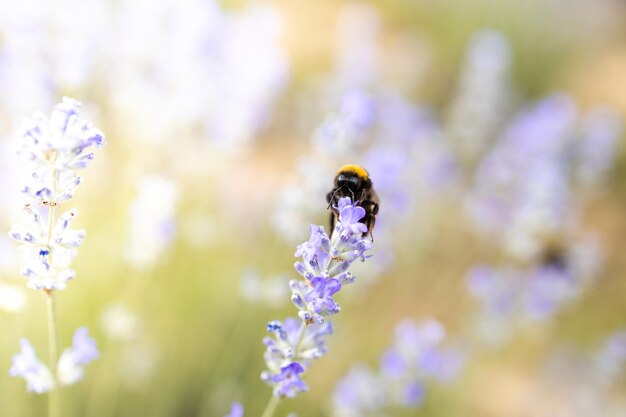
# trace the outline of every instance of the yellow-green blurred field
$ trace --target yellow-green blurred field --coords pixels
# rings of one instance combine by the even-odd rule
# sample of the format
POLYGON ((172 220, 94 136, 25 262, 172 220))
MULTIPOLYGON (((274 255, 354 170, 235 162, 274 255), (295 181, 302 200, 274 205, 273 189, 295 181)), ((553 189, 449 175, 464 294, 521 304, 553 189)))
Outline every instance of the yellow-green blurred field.
MULTIPOLYGON (((124 37, 107 36, 106 29, 114 17, 108 15, 94 28, 103 28, 97 54, 84 58, 90 63, 87 81, 74 84, 54 79, 60 73, 50 70, 46 83, 51 102, 15 89, 35 82, 27 78, 17 85, 0 69, 0 98, 1 152, 0 167, 2 236, 20 219, 19 168, 9 152, 22 118, 39 109, 47 115, 64 94, 84 102, 82 114, 105 133, 108 144, 98 152, 74 198, 63 206, 80 209, 77 226, 88 231, 74 263, 76 278, 56 294, 60 348, 70 345, 75 328, 86 325, 97 342, 101 357, 87 367, 84 381, 61 389, 62 416, 140 416, 161 417, 224 416, 236 400, 245 406, 245 416, 260 416, 272 392, 258 377, 265 368, 262 343, 268 321, 293 316, 297 312, 289 300, 288 279, 298 277, 293 268, 295 246, 308 238, 308 222, 328 226, 327 204, 323 194, 315 207, 307 205, 305 226, 286 238, 275 226, 281 193, 289 182, 308 190, 298 164, 306 156, 321 157, 309 137, 337 107, 341 88, 336 86, 339 23, 346 1, 278 0, 262 4, 274 8, 282 24, 275 41, 284 55, 289 75, 279 76, 269 98, 238 104, 265 108, 264 123, 234 145, 211 141, 202 125, 238 94, 228 92, 255 83, 254 75, 223 87, 218 84, 238 70, 254 70, 265 58, 245 49, 229 58, 229 70, 195 89, 193 70, 162 77, 156 67, 169 64, 167 52, 185 70, 185 47, 175 35, 194 12, 169 22, 164 15, 191 6, 185 2, 137 2, 138 10, 152 10, 155 14, 136 12, 162 30, 161 39, 105 60, 98 57, 123 46, 124 37), (155 261, 136 269, 127 261, 132 207, 143 177, 157 175, 170 179, 177 187, 172 236, 155 261), (254 272, 268 283, 278 276, 285 288, 284 302, 251 300, 243 296, 242 277, 254 272), (119 304, 135 319, 116 339, 107 329, 105 312, 119 304), (199 117, 185 105, 209 89, 214 82, 219 93, 199 117), (127 80, 122 60, 140 52, 159 59, 139 61, 127 80), (132 96, 143 88, 146 96, 137 101, 132 96), (173 92, 181 81, 188 90, 173 92), (144 113, 141 102, 154 107, 144 113), (107 74, 118 71, 113 83, 107 74)), ((389 86, 415 104, 429 105, 443 125, 449 120, 469 40, 476 31, 487 28, 499 31, 510 42, 512 107, 560 90, 569 93, 582 112, 600 103, 611 106, 623 117, 626 107, 626 6, 618 0, 591 1, 383 0, 364 3, 379 12, 378 73, 372 92, 389 86)), ((304 375, 311 391, 281 402, 275 416, 333 416, 332 390, 354 363, 363 362, 375 367, 381 354, 393 340, 393 326, 404 318, 440 320, 453 340, 470 337, 469 321, 478 306, 466 289, 466 275, 473 265, 506 261, 496 241, 482 238, 463 213, 463 185, 455 185, 438 197, 417 193, 401 175, 399 188, 417 195, 410 212, 383 237, 374 239, 374 258, 358 268, 366 270, 378 253, 392 252, 395 261, 376 277, 344 288, 338 298, 343 310, 334 319, 335 333, 328 341, 329 352, 304 375)), ((418 408, 395 408, 381 416, 626 416, 626 381, 622 375, 610 393, 619 413, 573 414, 555 412, 570 399, 546 391, 543 370, 554 349, 567 345, 581 354, 592 351, 611 333, 626 329, 626 216, 626 142, 621 134, 614 162, 602 187, 572 194, 578 206, 576 233, 593 234, 603 251, 603 264, 590 287, 544 322, 516 332, 507 346, 474 351, 453 383, 429 385, 424 403, 418 408)), ((14 241, 0 257, 0 282, 24 288, 25 304, 18 312, 0 311, 0 417, 47 416, 48 397, 26 392, 24 381, 7 374, 21 338, 28 337, 39 357, 46 361, 47 329, 45 294, 25 288, 14 241)), ((16 65, 21 50, 44 57, 24 63, 54 68, 54 60, 67 58, 80 31, 63 32, 74 20, 62 17, 77 5, 65 0, 46 5, 34 1, 38 41, 29 38, 28 14, 15 5, 0 6, 0 49, 12 44, 5 66, 16 65)), ((133 2, 93 1, 93 12, 79 10, 75 20, 89 19, 100 11, 130 6, 133 2)), ((259 5, 253 1, 227 1, 216 5, 226 13, 237 13, 259 5)), ((332 187, 334 171, 324 165, 315 181, 332 187)), ((384 198, 381 202, 381 223, 389 219, 384 198)), ((149 202, 160 211, 158 195, 149 202)), ((254 40, 256 25, 245 34, 254 40)), ((351 158, 349 150, 336 159, 351 158)), ((336 164, 330 155, 324 163, 336 164)))

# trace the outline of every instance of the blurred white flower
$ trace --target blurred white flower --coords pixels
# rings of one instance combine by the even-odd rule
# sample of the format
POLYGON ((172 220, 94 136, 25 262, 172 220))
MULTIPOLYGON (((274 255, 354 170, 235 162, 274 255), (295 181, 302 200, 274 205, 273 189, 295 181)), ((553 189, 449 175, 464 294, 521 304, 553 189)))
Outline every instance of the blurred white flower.
POLYGON ((132 340, 136 338, 141 330, 142 326, 142 322, 140 318, 123 305, 118 303, 119 304, 113 304, 106 308, 101 317, 101 322, 105 332, 111 338, 126 341, 132 340))
POLYGON ((509 73, 511 54, 508 42, 499 32, 491 30, 483 30, 475 34, 468 45, 465 62, 461 71, 457 93, 452 104, 447 125, 447 132, 453 142, 458 153, 467 163, 471 163, 484 152, 494 139, 496 131, 506 115, 507 107, 510 98, 509 73))
POLYGON ((125 256, 130 265, 137 270, 147 270, 154 266, 164 254, 175 236, 176 225, 175 223, 176 207, 178 199, 178 187, 172 180, 156 176, 144 177, 140 182, 138 196, 131 205, 130 212, 129 240, 126 247, 125 256))
POLYGON ((338 33, 336 57, 336 70, 337 82, 342 89, 363 88, 373 84, 379 75, 379 61, 380 49, 378 44, 381 25, 381 18, 377 9, 363 2, 350 2, 341 9, 337 23, 338 33))
POLYGON ((0 32, 3 41, 0 47, 0 89, 4 92, 0 97, 0 105, 16 121, 24 114, 30 113, 33 108, 45 108, 51 106, 56 96, 63 91, 76 91, 84 88, 95 79, 97 64, 102 61, 103 44, 108 34, 109 14, 108 2, 104 0, 60 0, 53 2, 37 0, 25 0, 18 2, 3 2, 0 6, 0 32))
POLYGON ((261 304, 268 307, 276 309, 284 306, 290 292, 288 285, 290 278, 284 275, 278 275, 272 278, 262 279, 258 273, 249 269, 242 275, 240 287, 241 296, 247 301, 256 304, 261 304))
POLYGON ((0 282, 0 310, 11 313, 15 313, 19 312, 23 310, 26 303, 26 300, 24 292, 21 286, 10 285, 0 282))
POLYGON ((125 348, 119 366, 120 381, 126 388, 134 390, 140 390, 145 387, 149 383, 150 379, 157 367, 160 355, 155 345, 146 340, 144 340, 131 344, 125 348))
POLYGON ((201 133, 216 146, 231 149, 246 144, 264 123, 272 103, 282 89, 288 70, 287 61, 279 44, 280 20, 276 11, 269 6, 248 7, 237 11, 225 11, 213 0, 188 0, 182 8, 177 0, 165 0, 160 2, 123 0, 115 9, 111 47, 109 52, 111 63, 109 81, 115 116, 135 140, 177 145, 171 139, 173 135, 201 133))

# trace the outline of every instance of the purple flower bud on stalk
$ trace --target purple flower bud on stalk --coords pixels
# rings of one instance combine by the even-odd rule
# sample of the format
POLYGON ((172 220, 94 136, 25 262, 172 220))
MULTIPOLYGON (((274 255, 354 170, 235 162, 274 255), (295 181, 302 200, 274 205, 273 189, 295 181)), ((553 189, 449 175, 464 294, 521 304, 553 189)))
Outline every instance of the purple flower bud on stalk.
POLYGON ((367 258, 366 252, 371 246, 369 239, 361 237, 367 230, 366 226, 359 222, 365 215, 365 210, 360 207, 353 206, 349 198, 343 198, 338 201, 339 218, 332 239, 325 233, 323 226, 310 225, 310 236, 308 241, 298 245, 295 255, 303 260, 295 263, 295 269, 305 280, 290 280, 289 285, 292 292, 291 300, 298 309, 298 318, 288 318, 283 322, 273 321, 268 324, 268 331, 274 336, 263 339, 266 349, 264 357, 269 371, 262 372, 261 379, 272 386, 276 397, 292 397, 308 389, 298 376, 308 369, 312 361, 324 355, 327 350, 325 342, 326 336, 332 333, 332 324, 327 317, 339 313, 340 307, 333 298, 344 286, 353 282, 356 278, 347 270, 355 260, 367 258))

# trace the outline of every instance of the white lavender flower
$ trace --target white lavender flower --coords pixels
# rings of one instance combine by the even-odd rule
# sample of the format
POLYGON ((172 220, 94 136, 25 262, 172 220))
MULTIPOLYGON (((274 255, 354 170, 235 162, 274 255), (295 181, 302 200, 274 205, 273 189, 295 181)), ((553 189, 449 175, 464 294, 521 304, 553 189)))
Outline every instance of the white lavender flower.
POLYGON ((58 205, 71 199, 82 178, 76 174, 78 170, 87 167, 94 158, 93 147, 101 147, 104 143, 104 135, 89 122, 79 119, 78 111, 81 103, 66 97, 57 105, 49 118, 37 112, 31 120, 27 121, 21 133, 21 143, 19 154, 31 170, 30 181, 23 187, 22 192, 33 201, 23 208, 30 221, 28 226, 14 225, 8 236, 23 244, 19 247, 23 257, 22 275, 28 280, 28 287, 39 290, 63 290, 67 282, 75 277, 75 272, 69 267, 85 235, 85 230, 77 230, 70 227, 73 220, 79 213, 76 209, 67 210, 58 219, 54 218, 55 210, 58 205), (41 211, 42 206, 48 206, 48 212, 41 211))
POLYGON ((312 361, 324 355, 327 350, 325 342, 326 336, 332 333, 332 325, 328 317, 339 312, 341 308, 332 297, 345 285, 354 282, 355 278, 348 270, 354 260, 367 258, 366 252, 371 246, 369 239, 362 237, 367 231, 366 226, 358 221, 365 215, 364 208, 353 206, 349 198, 343 198, 338 201, 339 218, 331 238, 328 237, 321 226, 310 225, 310 240, 299 245, 295 254, 303 260, 295 263, 295 269, 304 277, 303 281, 291 280, 290 285, 292 292, 292 301, 299 310, 298 319, 288 318, 284 322, 273 321, 268 324, 268 330, 274 337, 266 337, 263 342, 266 346, 265 359, 268 371, 263 372, 261 378, 273 388, 274 396, 278 398, 293 397, 309 388, 299 377, 310 367, 312 361))
POLYGON ((27 384, 28 391, 40 394, 50 391, 55 387, 55 383, 54 378, 48 367, 37 358, 34 350, 27 339, 20 340, 21 352, 13 357, 13 364, 9 372, 12 377, 18 376, 24 378, 27 384))

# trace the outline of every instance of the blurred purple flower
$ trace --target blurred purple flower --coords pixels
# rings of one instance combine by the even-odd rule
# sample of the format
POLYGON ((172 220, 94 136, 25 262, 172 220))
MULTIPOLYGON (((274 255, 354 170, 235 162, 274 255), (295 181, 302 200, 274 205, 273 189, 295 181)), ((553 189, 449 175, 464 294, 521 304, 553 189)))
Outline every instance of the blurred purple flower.
POLYGON ((13 357, 13 364, 9 372, 10 376, 14 377, 18 376, 25 379, 27 383, 27 389, 28 391, 40 394, 50 391, 55 387, 54 379, 48 367, 41 362, 36 356, 34 349, 30 344, 27 339, 20 340, 21 352, 13 357))
POLYGON ((361 367, 354 367, 336 386, 333 402, 335 415, 341 417, 371 415, 383 415, 388 408, 397 407, 413 407, 423 403, 427 384, 432 381, 450 382, 458 375, 464 365, 464 358, 459 350, 443 346, 445 330, 436 320, 428 320, 419 324, 410 320, 406 320, 396 325, 394 344, 382 354, 380 361, 380 373, 374 374, 361 367))
POLYGON ((84 374, 83 367, 99 357, 99 353, 97 349, 95 340, 88 335, 88 329, 84 327, 80 327, 74 334, 73 345, 62 353, 59 359, 57 374, 60 383, 66 385, 74 384, 83 378, 84 374))
POLYGON ((611 109, 607 108, 596 108, 586 114, 582 122, 582 136, 580 139, 577 150, 577 160, 576 173, 578 181, 584 186, 590 187, 599 184, 611 167, 617 155, 618 141, 623 129, 622 121, 619 115, 611 109))
POLYGON ((333 414, 342 417, 354 417, 368 415, 371 413, 377 413, 384 407, 386 400, 385 386, 378 376, 374 374, 363 365, 354 365, 348 372, 337 384, 334 391, 332 400, 333 406, 333 414))
POLYGON ((580 295, 592 281, 596 272, 600 256, 598 249, 590 240, 570 242, 566 247, 559 249, 558 258, 552 259, 538 258, 534 263, 523 267, 503 266, 498 268, 483 266, 474 267, 467 276, 468 289, 480 304, 480 308, 474 318, 478 338, 500 345, 507 341, 519 328, 548 320, 555 316, 562 308, 580 295))
POLYGON ((243 417, 244 415, 244 408, 240 403, 236 402, 232 404, 230 413, 223 417, 243 417))
POLYGON ((404 391, 402 399, 403 404, 408 407, 414 407, 420 405, 423 401, 426 393, 423 385, 419 383, 415 382, 410 382, 404 387, 404 391))
POLYGON ((337 113, 328 117, 316 130, 313 135, 312 140, 315 146, 319 149, 323 149, 330 153, 342 155, 348 154, 353 149, 364 143, 365 138, 375 121, 375 101, 370 95, 358 90, 354 90, 347 93, 343 96, 337 113))

